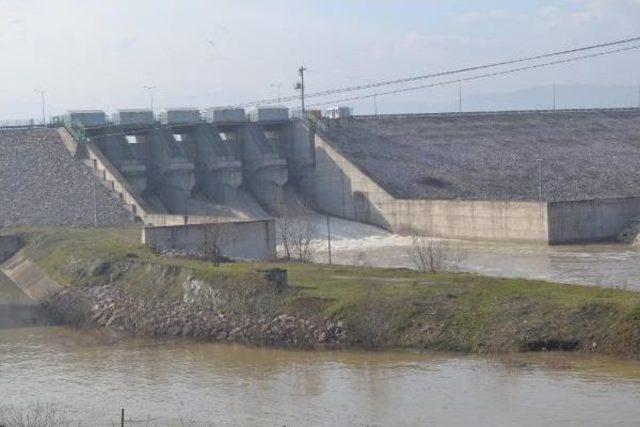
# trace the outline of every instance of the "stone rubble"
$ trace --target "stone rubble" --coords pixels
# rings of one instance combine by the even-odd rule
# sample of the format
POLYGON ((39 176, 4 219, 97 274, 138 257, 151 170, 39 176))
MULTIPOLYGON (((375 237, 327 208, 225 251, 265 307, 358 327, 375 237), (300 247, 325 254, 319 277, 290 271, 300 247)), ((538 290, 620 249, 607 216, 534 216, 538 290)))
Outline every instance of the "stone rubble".
POLYGON ((67 288, 54 297, 49 303, 49 307, 58 321, 66 323, 86 323, 119 331, 158 337, 186 337, 210 340, 265 345, 286 346, 306 348, 320 346, 346 344, 346 334, 341 322, 336 322, 326 319, 315 319, 298 317, 284 313, 271 318, 253 318, 226 313, 190 308, 189 304, 184 302, 165 302, 136 300, 115 286, 96 287, 67 288))
POLYGON ((635 217, 630 223, 618 236, 617 241, 624 243, 629 244, 635 247, 640 247, 640 217, 635 217))
POLYGON ((56 129, 0 130, 0 226, 39 225, 66 226, 94 226, 96 211, 98 226, 119 226, 134 223, 133 215, 127 209, 124 203, 114 197, 105 186, 100 183, 90 169, 79 161, 74 159, 64 146, 56 129))
POLYGON ((632 172, 640 160, 640 151, 637 144, 640 131, 640 109, 575 111, 398 115, 359 117, 342 120, 325 120, 325 135, 338 150, 393 196, 403 199, 539 201, 540 180, 544 201, 561 201, 640 196, 640 176, 632 172))

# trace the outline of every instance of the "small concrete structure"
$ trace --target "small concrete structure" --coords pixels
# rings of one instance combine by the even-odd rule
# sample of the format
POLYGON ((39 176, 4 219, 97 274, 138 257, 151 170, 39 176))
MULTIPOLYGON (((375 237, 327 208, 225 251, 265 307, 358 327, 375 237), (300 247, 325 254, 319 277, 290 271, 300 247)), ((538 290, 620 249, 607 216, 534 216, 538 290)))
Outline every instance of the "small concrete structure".
POLYGON ((250 110, 248 114, 249 120, 253 122, 287 122, 289 119, 289 109, 284 107, 261 107, 250 110))
POLYGON ((72 110, 74 111, 69 111, 62 117, 66 126, 87 128, 107 126, 106 115, 103 110, 72 110))
POLYGON ((325 113, 325 117, 332 119, 336 119, 347 118, 352 117, 353 113, 351 107, 338 106, 340 107, 336 107, 327 109, 325 113))
POLYGON ((245 109, 239 108, 210 108, 205 111, 204 115, 207 122, 216 124, 227 123, 242 123, 246 121, 245 109))
POLYGON ((48 275, 43 269, 25 256, 22 252, 19 252, 7 260, 0 264, 0 272, 19 287, 21 291, 33 301, 42 302, 62 289, 62 286, 48 275))
POLYGON ((161 124, 166 125, 174 126, 175 125, 193 125, 197 124, 201 122, 201 116, 199 110, 192 108, 170 108, 172 109, 167 109, 160 114, 160 120, 161 124))
POLYGON ((159 226, 145 227, 143 233, 143 243, 159 251, 178 251, 197 252, 202 250, 209 230, 214 229, 213 233, 217 233, 218 243, 221 247, 222 255, 232 259, 239 259, 269 261, 275 258, 276 243, 275 224, 273 220, 258 220, 256 221, 238 221, 213 224, 203 224, 168 226, 159 226))
POLYGON ((568 244, 589 243, 603 241, 615 241, 617 237, 632 221, 640 215, 640 198, 620 198, 616 199, 604 199, 558 202, 547 202, 548 234, 549 244, 568 244))
POLYGON ((155 118, 152 110, 144 109, 125 109, 116 111, 112 116, 112 120, 115 125, 122 126, 132 126, 134 127, 151 126, 155 125, 155 118))

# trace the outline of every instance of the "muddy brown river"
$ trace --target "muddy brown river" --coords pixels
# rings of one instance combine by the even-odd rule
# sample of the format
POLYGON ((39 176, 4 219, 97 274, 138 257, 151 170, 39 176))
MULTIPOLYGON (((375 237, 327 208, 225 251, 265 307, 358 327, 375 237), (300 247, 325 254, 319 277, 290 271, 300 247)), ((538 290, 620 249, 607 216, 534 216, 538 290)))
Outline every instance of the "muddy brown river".
POLYGON ((68 419, 92 426, 119 426, 120 408, 126 408, 126 425, 339 426, 420 426, 431 425, 462 426, 534 426, 547 425, 580 426, 592 425, 633 426, 640 421, 640 362, 561 354, 523 355, 508 360, 416 352, 302 352, 180 341, 160 341, 137 339, 120 339, 97 332, 85 332, 64 328, 0 329, 0 406, 10 406, 15 410, 37 403, 54 404, 68 419))

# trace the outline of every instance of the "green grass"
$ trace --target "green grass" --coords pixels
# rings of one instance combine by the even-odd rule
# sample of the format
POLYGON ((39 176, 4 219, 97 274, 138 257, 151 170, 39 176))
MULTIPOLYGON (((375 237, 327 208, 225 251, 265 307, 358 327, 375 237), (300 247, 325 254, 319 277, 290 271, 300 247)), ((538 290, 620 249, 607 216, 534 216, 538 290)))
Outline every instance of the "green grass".
POLYGON ((184 281, 188 277, 198 277, 215 287, 223 283, 237 287, 258 287, 262 278, 256 270, 277 266, 288 270, 291 291, 283 294, 274 310, 283 312, 292 311, 342 320, 355 330, 366 329, 366 323, 376 324, 381 331, 378 337, 382 344, 464 351, 501 351, 517 349, 537 340, 579 341, 583 349, 596 343, 599 351, 640 355, 640 293, 621 290, 585 287, 519 279, 501 279, 468 274, 428 274, 408 270, 301 264, 231 263, 218 266, 200 261, 159 256, 140 243, 140 230, 135 228, 93 230, 60 228, 22 230, 27 238, 26 254, 63 285, 74 286, 90 284, 99 285, 113 281, 131 294, 143 298, 151 294, 172 300, 182 298, 184 281), (95 266, 103 264, 109 271, 108 277, 95 266))

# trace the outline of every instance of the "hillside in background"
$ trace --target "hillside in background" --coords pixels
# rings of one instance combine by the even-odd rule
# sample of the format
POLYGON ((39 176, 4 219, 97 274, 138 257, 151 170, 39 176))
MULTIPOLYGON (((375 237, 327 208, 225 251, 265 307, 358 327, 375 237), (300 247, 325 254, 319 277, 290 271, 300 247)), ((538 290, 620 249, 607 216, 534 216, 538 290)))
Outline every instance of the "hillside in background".
MULTIPOLYGON (((613 86, 576 84, 577 85, 556 85, 556 109, 609 108, 618 108, 639 107, 638 87, 617 85, 613 86)), ((465 97, 463 94, 463 111, 493 111, 516 110, 545 110, 553 108, 553 85, 533 87, 507 93, 490 93, 465 97)), ((454 111, 458 110, 458 103, 449 103, 444 107, 446 111, 454 111)))

